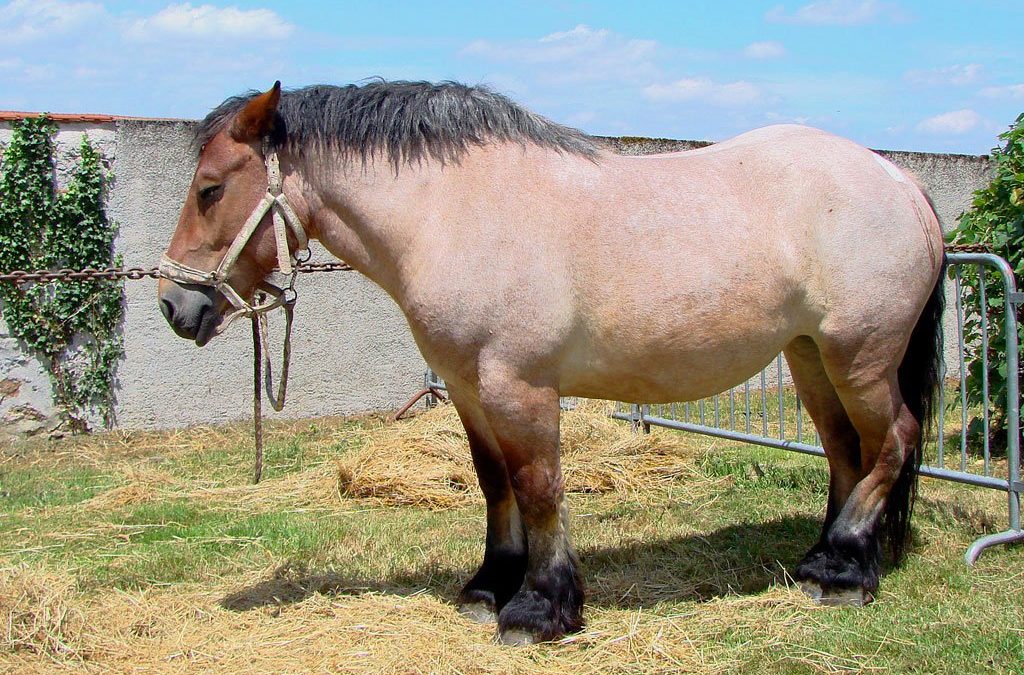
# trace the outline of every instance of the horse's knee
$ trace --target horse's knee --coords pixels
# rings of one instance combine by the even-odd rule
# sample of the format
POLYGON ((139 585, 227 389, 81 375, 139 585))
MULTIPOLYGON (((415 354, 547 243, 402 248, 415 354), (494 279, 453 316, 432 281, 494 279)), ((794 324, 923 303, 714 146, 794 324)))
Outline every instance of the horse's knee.
POLYGON ((568 530, 568 511, 565 504, 564 489, 561 473, 556 463, 553 468, 545 462, 538 462, 511 474, 513 487, 526 532, 528 554, 526 568, 521 587, 502 609, 498 617, 499 639, 508 644, 554 640, 566 633, 578 631, 583 625, 582 611, 584 594, 577 558, 571 543, 568 530))

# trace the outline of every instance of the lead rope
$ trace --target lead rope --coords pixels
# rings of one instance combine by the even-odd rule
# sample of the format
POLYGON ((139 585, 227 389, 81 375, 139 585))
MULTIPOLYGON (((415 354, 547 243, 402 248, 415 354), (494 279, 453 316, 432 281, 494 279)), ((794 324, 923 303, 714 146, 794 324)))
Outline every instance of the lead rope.
POLYGON ((262 478, 263 458, 262 398, 262 389, 265 387, 270 404, 275 411, 281 411, 285 403, 291 351, 291 332, 293 316, 294 298, 282 304, 285 315, 285 334, 282 352, 282 363, 276 396, 273 389, 273 376, 269 345, 267 320, 264 313, 250 315, 252 329, 253 345, 253 384, 254 388, 253 407, 254 441, 255 451, 255 463, 253 483, 258 484, 262 478))
POLYGON ((255 465, 253 483, 258 484, 261 480, 263 464, 262 400, 261 391, 262 369, 260 330, 258 315, 254 314, 250 316, 252 327, 253 349, 253 384, 254 388, 253 407, 254 440, 255 452, 255 465))
MULTIPOLYGON (((276 395, 273 386, 273 372, 270 357, 269 333, 266 312, 250 312, 251 327, 253 342, 253 419, 255 458, 253 483, 258 484, 262 478, 263 461, 262 394, 261 384, 265 387, 268 399, 275 411, 282 411, 285 404, 291 352, 291 339, 294 310, 297 294, 294 288, 298 269, 292 268, 289 286, 285 289, 278 289, 270 287, 280 298, 285 320, 284 339, 282 349, 282 363, 276 395)), ((266 294, 260 291, 254 299, 260 304, 265 303, 266 294)))

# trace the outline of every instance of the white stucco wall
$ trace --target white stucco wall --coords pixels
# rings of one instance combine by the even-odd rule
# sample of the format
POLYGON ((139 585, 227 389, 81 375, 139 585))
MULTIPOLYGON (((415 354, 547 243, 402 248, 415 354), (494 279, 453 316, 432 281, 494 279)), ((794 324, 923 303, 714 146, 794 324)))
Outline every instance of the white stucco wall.
MULTIPOLYGON (((347 414, 395 408, 420 386, 425 367, 399 309, 384 292, 355 272, 300 276, 293 345, 294 356, 286 411, 267 414, 294 417, 347 414)), ((156 281, 126 281, 125 356, 117 370, 117 422, 124 428, 162 428, 245 419, 251 415, 251 344, 248 321, 240 320, 225 334, 202 349, 175 336, 167 326, 156 304, 156 281)), ((62 154, 57 173, 65 174, 84 131, 111 162, 114 177, 109 196, 108 215, 121 226, 116 245, 127 266, 150 267, 156 265, 173 231, 194 168, 195 154, 190 145, 193 123, 184 121, 120 120, 110 125, 64 125, 56 140, 62 154)), ((46 427, 46 417, 52 413, 48 378, 40 365, 11 339, 0 322, 0 429, 23 432, 46 427), (18 390, 5 396, 5 387, 18 390)), ((952 227, 960 213, 969 207, 972 192, 988 183, 991 169, 988 158, 885 151, 890 160, 916 174, 928 188, 945 229, 952 227)), ((693 147, 694 142, 657 139, 605 139, 625 154, 645 154, 693 147)), ((9 139, 9 126, 0 123, 0 145, 9 139)), ((280 326, 272 339, 279 345, 280 326)))

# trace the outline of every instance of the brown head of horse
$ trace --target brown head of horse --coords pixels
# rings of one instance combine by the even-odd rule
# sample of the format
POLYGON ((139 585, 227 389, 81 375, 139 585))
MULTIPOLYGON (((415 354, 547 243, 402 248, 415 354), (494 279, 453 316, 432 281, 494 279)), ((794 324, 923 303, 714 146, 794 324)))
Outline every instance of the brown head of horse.
POLYGON ((583 587, 571 541, 559 456, 560 395, 652 403, 700 399, 747 380, 783 350, 802 400, 819 430, 832 474, 822 535, 793 571, 808 592, 823 602, 860 604, 871 600, 879 584, 881 541, 888 540, 897 559, 907 537, 917 464, 936 382, 943 259, 941 230, 927 199, 913 180, 885 159, 850 142, 804 126, 771 126, 701 150, 637 158, 604 152, 575 130, 552 123, 485 89, 449 84, 375 82, 361 86, 310 88, 230 98, 200 124, 200 162, 167 257, 179 282, 161 282, 161 306, 176 332, 203 345, 231 313, 232 293, 246 301, 263 276, 310 236, 383 287, 400 304, 426 361, 444 379, 464 425, 487 508, 487 534, 482 566, 459 594, 463 612, 482 620, 497 620, 499 637, 510 644, 551 639, 582 627, 583 587), (280 160, 280 190, 301 227, 289 232, 257 210, 274 188, 272 165, 280 160), (209 276, 244 238, 236 263, 216 283, 209 276))
POLYGON ((273 301, 258 308, 249 303, 257 288, 273 289, 262 283, 275 266, 290 272, 293 252, 306 247, 307 237, 299 217, 284 194, 277 153, 268 154, 265 140, 273 128, 281 89, 278 81, 271 90, 253 99, 248 106, 233 117, 230 127, 210 139, 202 148, 201 158, 174 236, 161 264, 162 277, 159 288, 160 309, 176 333, 203 346, 235 317, 255 311, 264 311, 276 305, 273 301), (238 211, 249 209, 249 217, 238 221, 238 211))

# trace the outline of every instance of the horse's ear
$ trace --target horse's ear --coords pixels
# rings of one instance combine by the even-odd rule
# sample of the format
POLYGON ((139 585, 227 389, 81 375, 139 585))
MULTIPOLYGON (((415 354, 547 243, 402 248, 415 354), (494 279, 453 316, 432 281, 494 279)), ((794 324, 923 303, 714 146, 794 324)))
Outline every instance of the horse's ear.
POLYGON ((240 142, 249 142, 261 139, 269 133, 273 125, 280 97, 281 87, 280 81, 276 81, 272 88, 266 92, 253 97, 237 114, 230 128, 231 137, 240 142))

